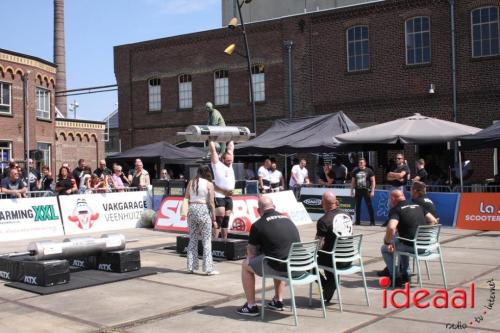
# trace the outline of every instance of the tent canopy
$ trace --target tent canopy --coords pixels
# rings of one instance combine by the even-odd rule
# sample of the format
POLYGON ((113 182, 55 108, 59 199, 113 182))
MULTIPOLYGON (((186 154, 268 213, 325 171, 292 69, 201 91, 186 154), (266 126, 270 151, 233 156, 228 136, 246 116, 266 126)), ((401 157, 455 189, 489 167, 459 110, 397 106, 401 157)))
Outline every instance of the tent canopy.
POLYGON ((135 147, 126 151, 125 152, 110 156, 110 159, 133 159, 137 158, 146 159, 159 159, 164 160, 169 163, 184 163, 188 161, 193 162, 204 157, 206 153, 202 148, 192 147, 184 148, 180 148, 165 141, 158 142, 146 145, 135 147))
POLYGON ((476 133, 481 130, 478 128, 425 116, 416 113, 412 116, 398 119, 384 123, 368 127, 348 133, 338 135, 334 138, 343 144, 393 144, 397 143, 406 144, 423 144, 440 143, 454 141, 462 136, 476 133))
POLYGON ((235 148, 237 154, 261 154, 284 153, 311 152, 323 152, 335 150, 338 146, 338 142, 333 138, 336 134, 345 133, 360 128, 342 112, 339 112, 330 114, 318 116, 291 119, 275 120, 270 128, 257 137, 247 142, 237 144, 235 148))
POLYGON ((467 149, 486 148, 491 148, 500 147, 500 121, 492 125, 476 133, 477 134, 467 136, 460 138, 463 148, 467 149))

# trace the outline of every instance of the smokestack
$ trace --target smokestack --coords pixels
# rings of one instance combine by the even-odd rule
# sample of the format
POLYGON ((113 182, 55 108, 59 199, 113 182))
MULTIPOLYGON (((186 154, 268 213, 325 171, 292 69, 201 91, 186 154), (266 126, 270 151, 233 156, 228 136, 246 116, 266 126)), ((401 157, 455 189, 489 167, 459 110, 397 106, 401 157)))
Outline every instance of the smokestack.
MULTIPOLYGON (((57 66, 56 79, 56 92, 66 90, 66 84, 65 43, 64 20, 64 0, 54 0, 54 62, 57 66)), ((65 96, 63 97, 56 97, 56 106, 65 118, 67 115, 67 100, 65 96)))

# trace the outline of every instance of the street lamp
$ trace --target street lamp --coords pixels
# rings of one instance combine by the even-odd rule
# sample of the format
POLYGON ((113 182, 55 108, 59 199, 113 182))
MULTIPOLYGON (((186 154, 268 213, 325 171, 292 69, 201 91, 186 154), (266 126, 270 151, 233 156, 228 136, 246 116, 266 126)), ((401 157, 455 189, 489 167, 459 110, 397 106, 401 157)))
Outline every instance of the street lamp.
POLYGON ((257 133, 256 114, 256 110, 255 106, 254 93, 253 81, 251 67, 251 59, 245 26, 242 15, 241 10, 242 6, 251 2, 253 0, 237 0, 237 3, 240 25, 238 25, 238 18, 234 17, 229 21, 228 26, 229 29, 234 29, 239 28, 243 34, 245 46, 245 54, 239 53, 236 49, 236 45, 234 44, 229 45, 224 51, 226 54, 231 55, 235 53, 246 58, 247 62, 248 71, 250 87, 250 97, 252 109, 253 132, 257 133))

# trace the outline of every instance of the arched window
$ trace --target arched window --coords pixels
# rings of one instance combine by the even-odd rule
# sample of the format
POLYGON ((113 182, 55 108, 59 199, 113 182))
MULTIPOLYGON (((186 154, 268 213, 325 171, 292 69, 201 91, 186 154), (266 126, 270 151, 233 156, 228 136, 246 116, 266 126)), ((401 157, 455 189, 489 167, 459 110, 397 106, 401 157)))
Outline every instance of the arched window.
POLYGON ((472 41, 473 57, 479 57, 492 56, 500 54, 499 47, 500 42, 499 38, 499 7, 495 6, 477 8, 471 12, 472 30, 472 41))
POLYGON ((191 75, 187 74, 181 74, 183 75, 179 75, 178 79, 179 99, 179 108, 182 109, 188 109, 192 108, 192 79, 191 75))
POLYGON ((430 29, 430 21, 428 17, 414 17, 406 21, 405 28, 406 50, 406 64, 409 65, 431 63, 430 29))
POLYGON ((252 75, 253 91, 254 97, 254 101, 256 102, 260 102, 265 101, 265 66, 262 64, 254 64, 251 69, 252 75))
POLYGON ((148 80, 148 84, 149 104, 149 111, 152 112, 161 111, 161 80, 158 78, 153 78, 148 80))
POLYGON ((214 72, 214 101, 215 105, 229 105, 229 81, 228 76, 229 74, 227 70, 218 70, 214 72))
POLYGON ((347 35, 347 44, 348 66, 348 71, 360 71, 369 69, 369 41, 368 26, 355 26, 348 29, 346 33, 347 35))

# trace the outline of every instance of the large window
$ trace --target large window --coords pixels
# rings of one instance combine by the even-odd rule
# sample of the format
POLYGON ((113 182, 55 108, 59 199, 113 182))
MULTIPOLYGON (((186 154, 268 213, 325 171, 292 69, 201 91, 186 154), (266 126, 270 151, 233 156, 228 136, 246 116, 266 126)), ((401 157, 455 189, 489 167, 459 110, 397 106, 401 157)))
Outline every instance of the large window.
POLYGON ((12 143, 8 141, 0 141, 0 168, 3 173, 4 168, 8 168, 9 161, 12 157, 12 143))
POLYGON ((347 32, 347 44, 348 66, 348 71, 360 71, 369 69, 369 45, 368 26, 356 26, 348 29, 347 32))
POLYGON ((257 64, 252 66, 252 79, 253 87, 254 101, 256 102, 260 102, 265 101, 265 66, 262 64, 257 64))
POLYGON ((37 118, 44 119, 50 119, 50 91, 45 89, 40 88, 36 88, 36 104, 37 118))
POLYGON ((158 78, 153 78, 148 81, 149 106, 149 111, 152 112, 161 111, 161 80, 158 78))
POLYGON ((40 161, 40 168, 44 166, 48 166, 50 169, 51 163, 51 144, 45 143, 37 143, 37 149, 41 151, 42 151, 42 158, 40 161))
POLYGON ((430 21, 428 17, 416 17, 407 20, 405 25, 406 45, 406 64, 409 65, 431 63, 430 29, 430 21))
POLYGON ((472 39, 473 57, 479 57, 492 56, 500 54, 499 47, 499 7, 491 6, 493 7, 484 7, 476 9, 471 12, 472 20, 472 39))
POLYGON ((178 87, 179 85, 179 108, 182 109, 188 109, 192 108, 192 79, 191 75, 185 74, 179 76, 178 87))
POLYGON ((3 82, 0 82, 0 113, 5 113, 10 114, 11 112, 11 85, 7 83, 3 82))
POLYGON ((228 70, 218 70, 214 72, 214 90, 215 94, 214 99, 215 105, 229 105, 229 87, 228 70))

